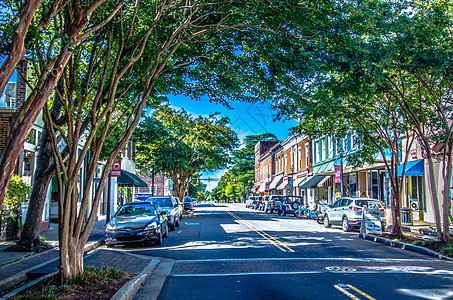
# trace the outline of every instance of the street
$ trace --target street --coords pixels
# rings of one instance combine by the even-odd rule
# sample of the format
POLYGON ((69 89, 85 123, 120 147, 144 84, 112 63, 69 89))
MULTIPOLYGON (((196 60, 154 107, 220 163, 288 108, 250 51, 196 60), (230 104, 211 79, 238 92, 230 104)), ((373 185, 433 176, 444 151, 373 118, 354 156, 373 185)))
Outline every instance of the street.
MULTIPOLYGON (((183 219, 180 227, 170 233, 162 246, 148 246, 124 248, 118 247, 117 250, 145 256, 165 258, 175 260, 158 299, 393 299, 442 299, 453 298, 453 272, 451 263, 434 259, 411 252, 360 239, 357 232, 344 233, 339 226, 328 229, 312 220, 297 219, 292 216, 279 216, 245 208, 243 204, 205 204, 196 206, 194 215, 183 219)), ((136 299, 146 299, 146 283, 144 288, 136 295, 136 299)))

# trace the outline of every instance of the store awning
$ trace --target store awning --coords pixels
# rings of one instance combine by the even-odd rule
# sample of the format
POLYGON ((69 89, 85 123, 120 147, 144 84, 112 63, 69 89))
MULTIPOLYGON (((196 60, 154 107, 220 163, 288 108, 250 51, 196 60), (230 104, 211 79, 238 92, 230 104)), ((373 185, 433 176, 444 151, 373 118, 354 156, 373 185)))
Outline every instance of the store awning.
POLYGON ((276 189, 276 187, 280 184, 283 177, 283 174, 279 174, 281 175, 276 175, 269 185, 269 190, 276 189))
POLYGON ((320 174, 334 171, 335 160, 330 160, 332 161, 322 163, 317 165, 313 167, 313 174, 320 174))
POLYGON ((322 187, 324 183, 328 181, 331 177, 332 176, 325 176, 325 178, 323 178, 319 183, 318 181, 317 187, 322 187))
POLYGON ((133 186, 140 187, 147 187, 147 184, 137 176, 134 174, 124 170, 121 170, 121 174, 119 178, 118 176, 117 183, 119 185, 133 186))
POLYGON ((293 183, 294 188, 295 187, 298 187, 300 183, 306 179, 308 177, 306 176, 304 177, 300 177, 295 179, 293 183))
POLYGON ((314 175, 316 176, 311 176, 307 177, 304 181, 300 183, 299 188, 302 189, 315 188, 319 182, 325 178, 325 176, 321 175, 314 175))
POLYGON ((264 193, 265 191, 265 185, 266 187, 265 183, 261 183, 259 188, 257 192, 258 193, 264 193))
POLYGON ((284 179, 283 179, 281 183, 278 185, 276 189, 278 190, 282 190, 287 188, 288 186, 288 179, 286 178, 284 179))
MULTIPOLYGON (((421 160, 410 161, 406 163, 405 172, 404 176, 423 176, 424 174, 424 159, 419 159, 421 160)), ((402 176, 403 170, 403 165, 405 164, 400 164, 398 167, 398 176, 402 176)))

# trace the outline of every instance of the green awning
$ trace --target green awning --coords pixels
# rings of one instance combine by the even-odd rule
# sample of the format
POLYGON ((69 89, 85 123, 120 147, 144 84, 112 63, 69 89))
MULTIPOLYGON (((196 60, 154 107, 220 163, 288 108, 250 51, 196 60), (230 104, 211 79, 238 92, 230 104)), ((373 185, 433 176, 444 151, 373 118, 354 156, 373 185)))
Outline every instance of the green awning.
POLYGON ((308 189, 317 187, 317 184, 327 176, 317 175, 313 175, 315 176, 309 176, 303 181, 299 184, 299 188, 302 189, 308 189))
POLYGON ((124 170, 121 170, 121 174, 119 178, 118 176, 117 183, 118 185, 133 186, 131 185, 138 187, 147 187, 147 184, 137 176, 134 174, 124 170))
POLYGON ((313 166, 313 174, 320 174, 328 172, 333 172, 334 170, 335 160, 331 160, 331 161, 318 164, 318 165, 313 166))

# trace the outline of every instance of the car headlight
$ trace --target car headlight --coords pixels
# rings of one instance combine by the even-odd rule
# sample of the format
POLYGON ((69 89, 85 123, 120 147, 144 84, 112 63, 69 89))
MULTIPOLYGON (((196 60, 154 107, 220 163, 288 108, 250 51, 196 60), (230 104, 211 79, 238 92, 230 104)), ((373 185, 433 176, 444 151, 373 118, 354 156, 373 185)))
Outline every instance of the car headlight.
POLYGON ((145 229, 146 230, 150 230, 155 229, 157 228, 157 224, 156 222, 152 222, 152 223, 146 226, 145 229))
POLYGON ((112 231, 116 230, 116 227, 112 226, 109 222, 106 227, 106 231, 112 231))

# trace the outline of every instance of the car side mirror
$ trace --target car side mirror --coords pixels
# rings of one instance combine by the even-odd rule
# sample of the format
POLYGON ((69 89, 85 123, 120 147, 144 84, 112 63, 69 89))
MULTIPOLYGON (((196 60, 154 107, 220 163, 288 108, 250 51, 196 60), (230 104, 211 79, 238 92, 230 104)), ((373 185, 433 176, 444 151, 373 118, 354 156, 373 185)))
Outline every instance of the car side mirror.
POLYGON ((174 203, 174 208, 177 208, 178 206, 177 202, 175 205, 174 203))
POLYGON ((166 215, 166 212, 165 211, 161 211, 160 214, 161 216, 166 215))

